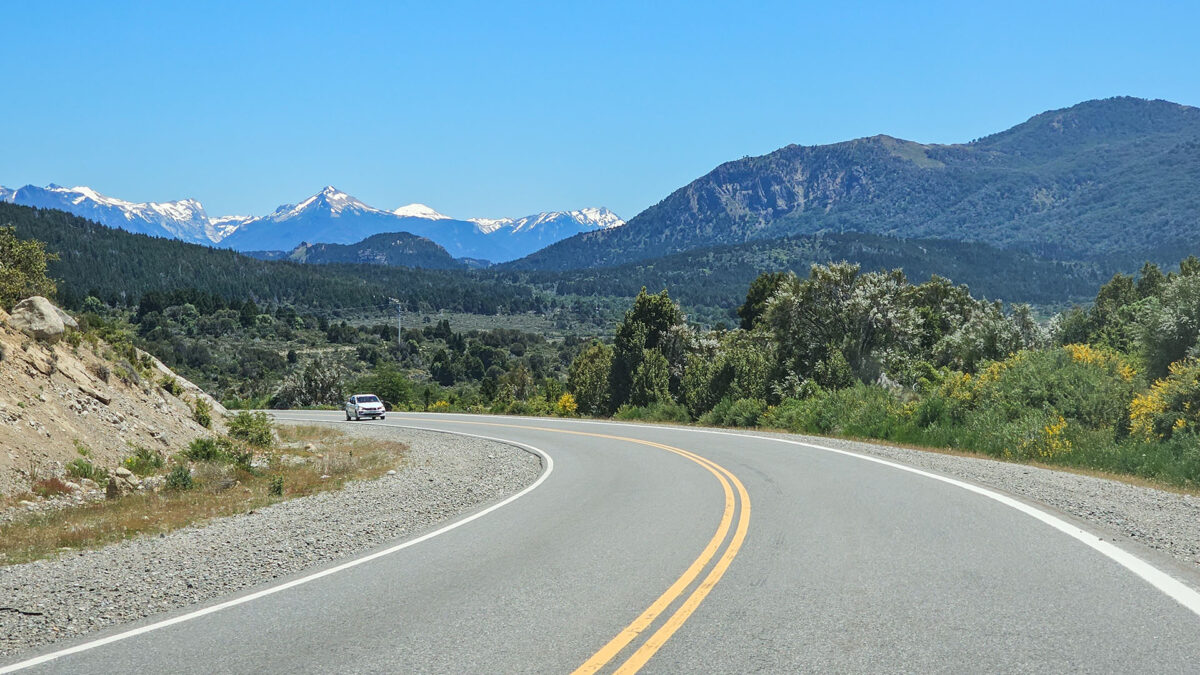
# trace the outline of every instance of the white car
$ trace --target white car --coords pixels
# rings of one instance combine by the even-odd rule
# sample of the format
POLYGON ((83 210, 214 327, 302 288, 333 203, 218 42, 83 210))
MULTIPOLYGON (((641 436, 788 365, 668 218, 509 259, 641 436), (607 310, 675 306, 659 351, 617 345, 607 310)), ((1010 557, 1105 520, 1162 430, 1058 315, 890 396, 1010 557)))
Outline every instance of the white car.
POLYGON ((385 408, 383 403, 376 395, 368 394, 351 395, 345 405, 345 412, 347 421, 352 419, 359 420, 364 417, 385 419, 385 408))

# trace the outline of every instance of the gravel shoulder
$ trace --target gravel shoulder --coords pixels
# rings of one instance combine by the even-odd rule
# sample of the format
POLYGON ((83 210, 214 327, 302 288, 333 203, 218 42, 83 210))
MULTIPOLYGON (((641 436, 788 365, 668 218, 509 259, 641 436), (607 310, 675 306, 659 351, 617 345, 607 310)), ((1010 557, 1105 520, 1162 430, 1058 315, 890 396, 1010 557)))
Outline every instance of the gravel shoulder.
POLYGON ((9 657, 37 647, 227 595, 426 530, 438 523, 513 494, 533 482, 541 472, 541 459, 515 446, 475 438, 392 427, 348 425, 340 429, 350 435, 402 441, 410 445, 404 465, 394 475, 371 481, 350 482, 343 490, 289 500, 251 513, 223 518, 156 537, 135 538, 103 548, 0 569, 0 656, 9 657))
POLYGON ((1193 570, 1200 570, 1200 497, 1126 483, 1116 480, 979 457, 955 455, 839 439, 766 432, 746 431, 754 435, 795 440, 882 458, 988 487, 1044 505, 1175 559, 1193 570))

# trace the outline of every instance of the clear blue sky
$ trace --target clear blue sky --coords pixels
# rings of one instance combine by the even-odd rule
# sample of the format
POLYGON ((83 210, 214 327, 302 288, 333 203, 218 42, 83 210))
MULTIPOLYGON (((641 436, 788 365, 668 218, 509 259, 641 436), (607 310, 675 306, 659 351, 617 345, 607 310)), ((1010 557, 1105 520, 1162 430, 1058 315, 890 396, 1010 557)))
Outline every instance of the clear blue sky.
POLYGON ((382 209, 420 201, 456 217, 515 215, 604 204, 627 218, 725 160, 765 153, 789 143, 820 144, 880 133, 926 142, 961 142, 1006 128, 1039 112, 1089 99, 1126 94, 1200 105, 1197 3, 998 2, 989 10, 972 3, 665 3, 554 2, 505 5, 497 2, 342 3, 47 3, 6 3, 3 19, 0 185, 87 184, 107 194, 137 201, 198 197, 212 215, 261 214, 332 184, 382 209))

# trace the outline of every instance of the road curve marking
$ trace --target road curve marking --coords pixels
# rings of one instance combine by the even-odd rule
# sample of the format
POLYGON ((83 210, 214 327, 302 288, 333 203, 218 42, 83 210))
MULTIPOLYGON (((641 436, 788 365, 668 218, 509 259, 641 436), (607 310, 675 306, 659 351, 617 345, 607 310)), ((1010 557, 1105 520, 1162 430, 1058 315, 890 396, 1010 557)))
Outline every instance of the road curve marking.
MULTIPOLYGON (((362 557, 351 560, 306 576, 214 605, 116 634, 5 666, 0 666, 0 675, 22 670, 70 655, 82 652, 194 619, 280 592, 363 564, 399 551, 455 529, 509 504, 539 487, 553 471, 554 461, 548 453, 531 445, 514 441, 467 433, 404 425, 373 423, 382 426, 411 428, 478 438, 518 446, 539 456, 544 461, 544 468, 537 480, 519 492, 482 510, 418 537, 362 557)), ((329 422, 325 420, 301 418, 287 418, 300 421, 329 422)))
POLYGON ((652 441, 630 437, 546 427, 442 418, 405 417, 415 421, 522 429, 623 441, 658 448, 684 457, 702 466, 718 479, 725 494, 725 508, 718 529, 702 552, 675 582, 640 615, 571 674, 576 675, 595 673, 606 665, 642 633, 673 603, 681 596, 709 563, 728 534, 733 516, 740 502, 740 514, 732 540, 707 576, 667 621, 618 668, 617 673, 626 674, 636 673, 674 634, 694 612, 722 577, 740 550, 748 531, 751 508, 749 496, 743 484, 732 472, 704 457, 683 449, 652 441), (736 496, 731 486, 736 486, 736 496))
POLYGON ((749 495, 740 480, 733 474, 719 465, 711 463, 725 473, 737 488, 741 503, 738 528, 724 554, 707 576, 677 611, 616 671, 620 675, 637 673, 649 660, 674 634, 693 613, 724 574, 741 548, 747 532, 751 509, 749 495))
MULTIPOLYGON (((960 480, 896 462, 852 451, 839 449, 808 442, 743 433, 669 425, 655 425, 594 420, 573 420, 577 424, 614 425, 657 430, 673 430, 753 439, 799 446, 854 458, 888 467, 935 480, 969 491, 1019 511, 1073 538, 1123 567, 1200 618, 1200 591, 1185 583, 1129 551, 1051 513, 994 490, 960 480)), ((536 420, 540 418, 524 417, 522 419, 536 420)))

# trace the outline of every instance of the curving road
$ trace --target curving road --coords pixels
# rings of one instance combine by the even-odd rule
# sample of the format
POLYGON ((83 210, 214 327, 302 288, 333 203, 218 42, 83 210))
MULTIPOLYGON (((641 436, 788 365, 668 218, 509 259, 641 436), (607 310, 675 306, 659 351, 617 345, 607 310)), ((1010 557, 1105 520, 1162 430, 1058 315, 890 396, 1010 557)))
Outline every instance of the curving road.
MULTIPOLYGON (((268 586, 197 612, 185 612, 104 634, 52 651, 30 671, 95 672, 587 672, 1006 671, 1195 672, 1200 664, 1200 581, 1191 571, 1112 544, 1107 535, 1015 498, 894 464, 806 444, 734 433, 598 422, 456 415, 394 414, 381 423, 468 433, 514 442, 545 455, 543 476, 530 490, 439 531, 377 551, 372 557, 291 580, 289 587, 268 586)), ((292 412, 279 416, 344 424, 339 413, 292 412)))

